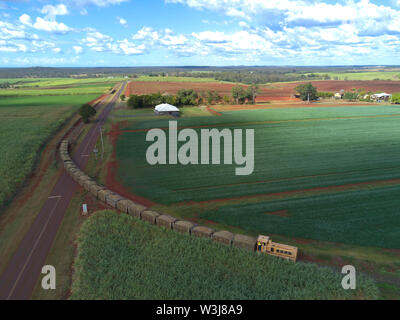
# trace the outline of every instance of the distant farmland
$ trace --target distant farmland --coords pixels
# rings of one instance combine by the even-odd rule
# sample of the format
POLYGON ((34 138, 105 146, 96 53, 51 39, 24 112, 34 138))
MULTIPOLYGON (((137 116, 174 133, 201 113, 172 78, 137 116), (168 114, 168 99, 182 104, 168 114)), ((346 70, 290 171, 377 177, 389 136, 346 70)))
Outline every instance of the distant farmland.
POLYGON ((31 171, 43 144, 53 133, 61 125, 77 110, 81 104, 91 101, 107 91, 114 83, 107 79, 87 79, 83 80, 65 79, 10 79, 2 79, 3 82, 8 81, 21 88, 0 89, 0 151, 1 155, 0 162, 0 209, 24 181, 31 171))
POLYGON ((388 248, 398 248, 400 244, 399 204, 398 195, 400 191, 400 106, 367 106, 363 107, 347 107, 280 109, 226 112, 219 116, 184 118, 179 120, 179 127, 255 128, 255 170, 252 176, 234 176, 234 165, 191 166, 160 166, 152 167, 146 163, 145 154, 149 143, 145 141, 146 128, 168 128, 167 120, 156 120, 140 121, 122 130, 116 146, 116 155, 118 163, 117 179, 131 192, 173 209, 176 214, 195 220, 211 221, 242 228, 251 233, 278 233, 284 235, 362 245, 370 245, 388 248))
MULTIPOLYGON (((210 82, 198 81, 196 83, 195 78, 188 82, 168 80, 158 81, 150 80, 142 81, 131 81, 128 85, 125 94, 127 97, 131 94, 149 94, 159 92, 161 93, 176 94, 179 89, 193 89, 199 93, 203 91, 217 91, 222 96, 226 95, 230 97, 232 87, 238 84, 223 82, 218 82, 214 81, 210 82)), ((390 93, 400 92, 400 82, 390 81, 362 81, 358 80, 348 81, 311 81, 314 86, 320 91, 337 92, 341 90, 350 91, 354 89, 364 89, 365 91, 380 92, 384 91, 390 93)), ((260 91, 256 100, 257 102, 280 101, 299 101, 299 99, 294 99, 293 96, 296 92, 295 87, 304 82, 289 82, 287 83, 274 83, 266 85, 259 85, 260 91)))

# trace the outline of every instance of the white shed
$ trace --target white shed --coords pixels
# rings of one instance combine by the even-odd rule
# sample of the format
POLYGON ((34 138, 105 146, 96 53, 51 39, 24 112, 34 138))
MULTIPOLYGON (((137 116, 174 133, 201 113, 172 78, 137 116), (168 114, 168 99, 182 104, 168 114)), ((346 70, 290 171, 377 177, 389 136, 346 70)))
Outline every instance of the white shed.
POLYGON ((158 114, 166 114, 175 115, 173 116, 179 115, 180 111, 178 107, 168 104, 160 104, 155 107, 155 113, 158 114))
POLYGON ((383 93, 377 93, 379 94, 375 94, 371 95, 371 97, 372 99, 377 101, 379 102, 386 101, 390 100, 392 96, 391 94, 383 93))

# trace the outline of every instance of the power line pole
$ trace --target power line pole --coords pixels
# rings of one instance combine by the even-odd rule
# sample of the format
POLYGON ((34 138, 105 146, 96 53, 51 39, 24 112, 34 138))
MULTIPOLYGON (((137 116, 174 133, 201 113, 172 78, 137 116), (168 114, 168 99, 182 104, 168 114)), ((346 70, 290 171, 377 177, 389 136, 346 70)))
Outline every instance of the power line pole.
POLYGON ((100 126, 99 131, 100 129, 100 133, 102 148, 101 158, 103 161, 104 149, 104 144, 102 132, 102 126, 100 126))

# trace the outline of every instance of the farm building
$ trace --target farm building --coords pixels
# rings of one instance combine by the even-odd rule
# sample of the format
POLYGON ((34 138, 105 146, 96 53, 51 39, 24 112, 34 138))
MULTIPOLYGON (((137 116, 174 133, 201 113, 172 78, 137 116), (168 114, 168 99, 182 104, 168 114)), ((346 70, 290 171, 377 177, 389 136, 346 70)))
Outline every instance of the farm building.
POLYGON ((392 96, 391 94, 383 93, 377 93, 379 94, 375 94, 371 95, 371 99, 376 101, 379 102, 388 101, 390 100, 392 96))
POLYGON ((342 99, 344 95, 345 91, 343 89, 339 91, 340 92, 335 93, 334 97, 337 99, 342 99))
POLYGON ((169 104, 160 104, 155 107, 155 113, 161 115, 167 115, 178 116, 180 115, 180 111, 179 108, 169 104))
POLYGON ((334 97, 337 99, 341 99, 342 98, 342 94, 340 93, 335 93, 334 97))

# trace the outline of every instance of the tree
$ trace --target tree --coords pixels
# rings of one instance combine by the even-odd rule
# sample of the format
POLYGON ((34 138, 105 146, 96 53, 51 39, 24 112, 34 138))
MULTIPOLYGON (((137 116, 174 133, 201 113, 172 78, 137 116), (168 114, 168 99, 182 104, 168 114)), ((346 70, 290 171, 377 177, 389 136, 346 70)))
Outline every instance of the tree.
POLYGON ((231 91, 233 99, 235 100, 237 104, 242 103, 245 101, 246 97, 246 93, 243 87, 239 85, 233 86, 231 91))
POLYGON ((213 99, 215 103, 220 103, 222 100, 222 98, 217 91, 214 91, 213 94, 213 99))
POLYGON ((84 123, 89 123, 90 118, 94 116, 96 114, 96 110, 89 104, 85 104, 81 106, 79 110, 79 113, 82 118, 84 123))
POLYGON ((141 97, 137 95, 131 95, 127 102, 127 105, 132 108, 135 109, 143 108, 143 101, 141 97))
POLYGON ((207 93, 207 97, 206 99, 208 104, 211 105, 213 103, 214 99, 214 95, 212 91, 208 91, 207 93))
POLYGON ((317 100, 317 89, 310 83, 306 84, 304 84, 300 85, 295 88, 298 93, 300 94, 300 98, 304 101, 311 100, 309 101, 316 100, 317 100))
POLYGON ((359 95, 358 93, 354 92, 345 92, 343 96, 343 100, 344 99, 353 101, 358 99, 359 95))
POLYGON ((186 90, 179 90, 176 97, 176 103, 178 106, 189 105, 195 105, 197 104, 198 94, 193 89, 190 89, 186 90))
POLYGON ((124 94, 120 94, 122 95, 120 97, 121 101, 125 101, 125 97, 126 98, 124 94))
POLYGON ((247 99, 252 101, 252 104, 255 104, 255 97, 256 99, 258 92, 259 94, 259 89, 258 85, 253 85, 255 84, 251 85, 247 88, 246 93, 247 99))
POLYGON ((392 103, 396 104, 400 104, 400 93, 394 93, 392 96, 392 103))
POLYGON ((232 99, 228 96, 226 95, 225 94, 223 98, 224 104, 230 104, 231 100, 232 99))

